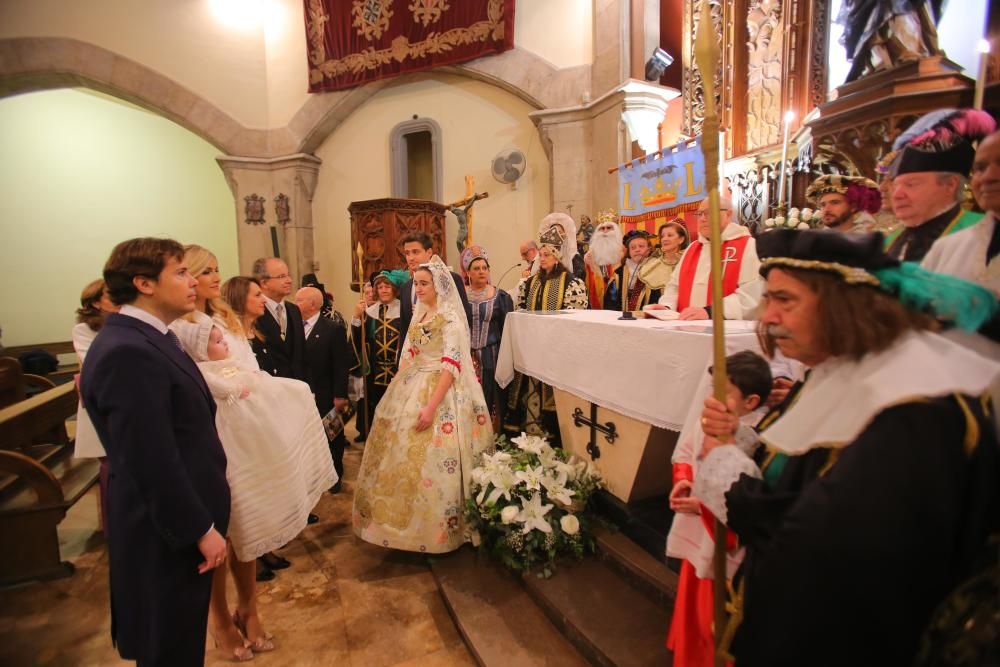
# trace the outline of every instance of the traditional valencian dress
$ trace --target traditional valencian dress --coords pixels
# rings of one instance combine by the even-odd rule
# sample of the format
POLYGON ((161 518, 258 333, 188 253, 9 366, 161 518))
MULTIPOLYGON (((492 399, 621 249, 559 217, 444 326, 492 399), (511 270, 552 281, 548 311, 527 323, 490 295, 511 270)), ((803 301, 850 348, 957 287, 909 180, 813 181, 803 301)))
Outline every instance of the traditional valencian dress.
MULTIPOLYGON (((364 339, 366 346, 365 350, 368 367, 365 377, 365 393, 368 412, 368 422, 370 426, 377 406, 396 374, 398 349, 403 339, 400 330, 400 299, 393 299, 389 304, 375 303, 366 308, 366 329, 364 339)), ((362 338, 360 321, 356 319, 352 323, 352 340, 360 365, 362 357, 360 342, 362 338)), ((359 428, 363 428, 359 420, 359 428)))
POLYGON ((471 306, 472 318, 470 330, 471 336, 471 350, 477 373, 482 385, 485 400, 497 424, 501 424, 506 410, 506 394, 497 384, 495 379, 497 362, 504 324, 507 314, 513 310, 513 301, 508 293, 496 287, 494 297, 479 299, 473 289, 467 287, 467 294, 471 306))
MULTIPOLYGON (((552 387, 536 379, 518 372, 508 387, 508 412, 504 425, 505 432, 515 436, 523 432, 534 435, 547 435, 558 444, 559 432, 554 395, 552 387)), ((546 311, 586 309, 588 304, 586 288, 582 281, 564 270, 547 278, 540 272, 520 284, 516 310, 525 311, 546 311)))
POLYGON ((228 460, 226 472, 232 495, 232 507, 228 537, 240 562, 248 562, 291 541, 306 527, 308 516, 323 493, 338 481, 329 451, 327 438, 308 385, 300 381, 272 376, 257 367, 249 343, 243 337, 224 334, 231 351, 229 359, 207 361, 208 336, 213 326, 223 327, 199 313, 197 323, 184 322, 174 329, 189 354, 195 359, 217 404, 216 427, 228 460), (245 398, 240 397, 245 389, 250 391, 245 398))
POLYGON ((470 538, 463 516, 476 455, 492 446, 493 433, 483 393, 473 371, 463 306, 458 298, 449 270, 436 258, 432 259, 439 312, 421 323, 423 307, 419 304, 409 329, 403 350, 400 368, 378 406, 371 427, 357 481, 354 500, 353 523, 355 533, 366 541, 389 548, 438 554, 454 550, 470 538), (450 373, 456 378, 436 410, 430 427, 419 432, 415 429, 420 411, 428 404, 442 373, 450 373), (446 299, 441 290, 448 290, 446 299))

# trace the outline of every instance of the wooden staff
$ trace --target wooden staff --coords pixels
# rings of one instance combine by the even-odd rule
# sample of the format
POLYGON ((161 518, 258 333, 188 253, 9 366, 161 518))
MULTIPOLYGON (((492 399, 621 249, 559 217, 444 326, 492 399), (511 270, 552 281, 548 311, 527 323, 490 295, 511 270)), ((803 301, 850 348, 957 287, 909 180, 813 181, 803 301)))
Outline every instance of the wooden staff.
MULTIPOLYGON (((703 84, 704 112, 701 143, 705 168, 705 185, 708 195, 711 230, 711 285, 714 356, 713 361, 713 396, 725 405, 726 399, 725 329, 724 321, 719 189, 719 121, 715 98, 715 77, 719 60, 708 2, 703 2, 695 43, 695 56, 703 84)), ((714 617, 715 667, 724 667, 725 661, 720 644, 726 626, 726 528, 717 517, 715 523, 713 572, 714 576, 714 617)))
MULTIPOLYGON (((370 399, 367 381, 367 376, 370 372, 367 361, 367 329, 366 325, 367 303, 361 314, 361 338, 360 342, 361 356, 361 367, 362 389, 364 396, 363 416, 364 432, 367 436, 369 432, 368 403, 370 399)), ((359 292, 364 303, 364 273, 363 262, 364 252, 360 240, 356 247, 359 292)))

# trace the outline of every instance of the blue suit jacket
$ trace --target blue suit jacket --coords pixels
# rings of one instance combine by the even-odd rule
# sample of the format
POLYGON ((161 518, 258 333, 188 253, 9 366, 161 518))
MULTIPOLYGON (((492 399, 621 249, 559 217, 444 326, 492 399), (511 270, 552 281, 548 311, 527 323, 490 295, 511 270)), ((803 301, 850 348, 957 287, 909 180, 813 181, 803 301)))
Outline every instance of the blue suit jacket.
POLYGON ((226 477, 226 458, 215 428, 215 403, 196 364, 165 335, 136 318, 115 314, 109 316, 89 351, 82 370, 81 387, 83 400, 110 461, 108 533, 113 637, 123 658, 178 664, 202 664, 204 649, 204 635, 212 573, 198 575, 197 566, 203 559, 196 543, 213 525, 222 535, 227 531, 231 498, 226 477))

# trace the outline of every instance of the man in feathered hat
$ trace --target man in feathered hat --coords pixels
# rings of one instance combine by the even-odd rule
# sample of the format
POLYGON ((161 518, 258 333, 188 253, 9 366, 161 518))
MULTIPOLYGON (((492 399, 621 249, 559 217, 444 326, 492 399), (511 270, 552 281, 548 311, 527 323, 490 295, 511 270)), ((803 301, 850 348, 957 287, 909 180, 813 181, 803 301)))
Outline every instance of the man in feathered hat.
POLYGON ((877 184, 868 178, 835 174, 828 174, 815 179, 806 191, 806 198, 810 200, 821 215, 824 226, 829 229, 841 232, 866 232, 871 230, 875 223, 873 215, 881 209, 881 195, 877 184))
MULTIPOLYGON (((923 268, 957 276, 977 283, 990 290, 1000 299, 1000 184, 1000 132, 995 132, 982 141, 978 147, 972 169, 971 188, 976 201, 986 212, 986 216, 978 223, 968 228, 936 241, 922 263, 923 268)), ((1000 317, 996 317, 980 330, 981 336, 962 338, 964 342, 987 356, 1000 359, 1000 317)), ((1000 391, 994 391, 994 399, 1000 401, 1000 391)))
POLYGON ((758 333, 767 354, 778 350, 812 370, 754 430, 741 428, 731 409, 713 398, 706 399, 702 422, 708 451, 696 476, 693 494, 737 535, 748 552, 734 583, 735 629, 732 651, 738 665, 844 665, 858 662, 876 665, 912 665, 921 634, 947 592, 975 573, 981 558, 991 559, 988 536, 1000 526, 1000 453, 983 404, 984 391, 1000 376, 1000 365, 934 333, 940 319, 973 331, 994 313, 997 301, 983 287, 894 260, 883 252, 881 234, 832 234, 823 230, 776 230, 760 236, 758 249, 766 282, 758 333))
POLYGON ((614 277, 603 295, 603 309, 622 311, 623 307, 623 293, 627 293, 627 311, 641 310, 645 305, 656 304, 662 293, 661 289, 653 289, 641 279, 639 269, 649 256, 652 249, 649 236, 645 231, 635 229, 626 234, 623 240, 626 254, 624 262, 617 269, 614 277))
POLYGON ((605 291, 608 284, 614 277, 616 268, 621 264, 623 252, 622 232, 616 216, 611 209, 598 213, 597 223, 590 240, 590 247, 584 258, 589 304, 591 309, 602 309, 605 291))
POLYGON ((965 187, 975 152, 972 143, 981 139, 995 129, 995 121, 985 112, 969 109, 945 109, 924 115, 896 140, 893 152, 882 162, 892 179, 892 207, 902 226, 886 238, 887 252, 892 258, 908 261, 920 261, 937 239, 975 224, 982 216, 962 209, 965 187))

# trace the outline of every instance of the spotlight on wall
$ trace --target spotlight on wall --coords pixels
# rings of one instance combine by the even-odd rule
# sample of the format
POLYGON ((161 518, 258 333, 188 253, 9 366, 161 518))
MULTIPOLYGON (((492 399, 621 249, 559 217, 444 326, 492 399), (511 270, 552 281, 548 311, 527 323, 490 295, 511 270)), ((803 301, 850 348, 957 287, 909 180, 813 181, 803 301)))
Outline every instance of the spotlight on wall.
POLYGON ((658 81, 664 73, 667 67, 671 65, 674 60, 674 58, 664 50, 658 47, 654 51, 651 57, 647 62, 645 66, 645 79, 648 81, 658 81))

